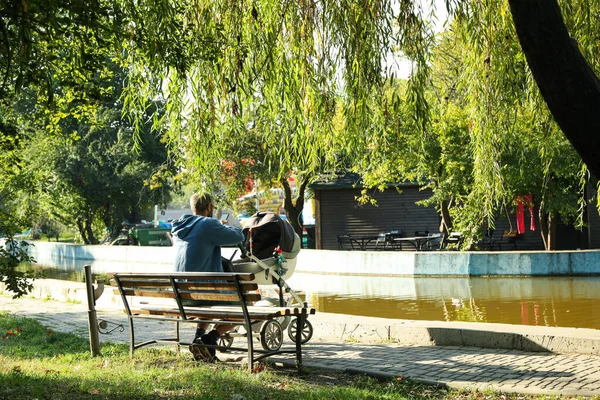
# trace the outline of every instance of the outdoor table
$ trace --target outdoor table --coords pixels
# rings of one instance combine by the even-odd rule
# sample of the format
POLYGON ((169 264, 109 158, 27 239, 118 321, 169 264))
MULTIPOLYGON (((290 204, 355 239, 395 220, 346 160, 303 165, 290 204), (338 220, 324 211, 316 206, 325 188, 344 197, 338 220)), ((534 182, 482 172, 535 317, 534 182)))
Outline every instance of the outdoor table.
POLYGON ((437 235, 419 236, 394 238, 393 241, 401 246, 402 243, 408 243, 413 246, 415 250, 419 251, 422 250, 425 245, 430 241, 439 238, 439 234, 437 235))
POLYGON ((349 236, 348 238, 353 246, 352 246, 354 249, 354 244, 356 244, 360 250, 367 250, 368 245, 373 241, 376 241, 381 239, 381 235, 371 235, 369 236, 349 236))

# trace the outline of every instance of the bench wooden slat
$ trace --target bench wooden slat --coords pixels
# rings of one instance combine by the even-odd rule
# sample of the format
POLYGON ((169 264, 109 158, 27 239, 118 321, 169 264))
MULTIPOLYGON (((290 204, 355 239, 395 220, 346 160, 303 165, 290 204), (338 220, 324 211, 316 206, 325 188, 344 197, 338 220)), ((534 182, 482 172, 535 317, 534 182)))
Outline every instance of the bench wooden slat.
MULTIPOLYGON (((157 309, 144 308, 142 309, 131 309, 131 313, 135 315, 149 315, 158 316, 177 317, 181 316, 181 315, 178 309, 169 309, 171 310, 157 309)), ((190 313, 185 315, 189 318, 210 319, 228 320, 233 321, 243 322, 244 320, 243 314, 240 316, 231 315, 227 314, 226 318, 221 314, 217 312, 212 313, 200 314, 196 314, 190 313)))
POLYGON ((133 279, 142 279, 146 280, 153 279, 169 279, 172 277, 191 280, 217 280, 234 281, 234 276, 238 276, 240 281, 251 281, 255 279, 255 275, 252 273, 238 273, 234 274, 228 273, 200 273, 196 274, 192 272, 175 272, 166 274, 164 273, 145 273, 123 272, 117 273, 107 273, 107 278, 112 279, 116 276, 120 278, 133 279))
MULTIPOLYGON (((229 294, 214 291, 210 292, 202 293, 193 292, 195 293, 181 292, 179 293, 181 299, 192 300, 223 301, 239 301, 239 297, 237 293, 238 292, 229 294)), ((123 289, 123 293, 127 296, 136 296, 160 298, 169 298, 176 299, 175 292, 164 290, 165 291, 137 289, 123 289)), ((252 302, 259 301, 261 298, 260 294, 256 293, 245 293, 244 297, 247 301, 252 302)), ((119 296, 120 292, 118 289, 114 289, 114 293, 119 296)))
MULTIPOLYGON (((296 316, 301 314, 308 315, 314 315, 317 311, 313 308, 295 307, 291 306, 283 307, 279 307, 247 306, 249 313, 260 312, 266 312, 279 313, 282 315, 287 315, 296 316)), ((202 309, 216 309, 226 311, 234 309, 235 311, 236 307, 224 306, 220 306, 216 305, 218 306, 202 307, 202 309)))
MULTIPOLYGON (((139 296, 143 297, 166 298, 170 298, 175 299, 175 292, 166 290, 161 291, 155 290, 133 289, 123 289, 123 293, 127 296, 139 296)), ((113 290, 115 295, 119 295, 121 294, 118 288, 113 290)))
MULTIPOLYGON (((219 290, 227 290, 236 291, 237 289, 235 283, 227 283, 223 282, 217 283, 201 282, 181 282, 176 284, 179 290, 212 290, 210 289, 219 290)), ((244 292, 250 292, 258 290, 258 284, 254 283, 240 283, 241 290, 244 292)))
MULTIPOLYGON (((165 280, 155 281, 145 281, 135 280, 123 279, 120 280, 122 287, 127 287, 150 288, 168 288, 172 286, 170 281, 165 280)), ((118 285, 115 279, 110 279, 110 286, 118 286, 118 285)))
MULTIPOLYGON (((188 310, 186 307, 186 314, 187 318, 194 318, 211 320, 216 319, 226 321, 244 322, 244 316, 242 312, 233 312, 214 310, 215 311, 207 310, 200 311, 188 310)), ((133 309, 130 311, 134 314, 162 316, 177 317, 181 315, 178 309, 168 309, 170 310, 147 308, 141 308, 139 309, 133 309)), ((267 320, 279 317, 281 316, 277 314, 257 313, 251 316, 251 320, 267 320)))
MULTIPOLYGON (((231 290, 235 291, 236 287, 234 282, 189 282, 177 282, 176 287, 181 290, 200 290, 204 289, 225 290, 231 290)), ((137 280, 121 279, 120 281, 122 288, 134 288, 138 289, 149 288, 160 288, 171 289, 172 285, 170 281, 165 280, 159 281, 145 281, 137 280)), ((241 283, 240 285, 242 290, 246 292, 249 291, 253 291, 258 289, 258 284, 254 283, 241 283)), ((113 286, 118 287, 117 281, 111 278, 110 285, 113 286)))
MULTIPOLYGON (((232 321, 244 321, 244 315, 240 308, 214 306, 205 308, 199 307, 185 307, 186 315, 189 318, 213 319, 215 318, 232 321)), ((314 309, 293 308, 281 307, 254 307, 250 306, 248 309, 251 320, 266 320, 288 316, 296 316, 302 314, 311 315, 315 313, 314 309)), ((175 317, 180 315, 179 309, 175 308, 143 307, 142 308, 132 309, 132 313, 137 314, 159 315, 175 317)))
MULTIPOLYGON (((236 293, 238 292, 229 294, 223 293, 211 292, 213 293, 200 293, 196 292, 190 293, 180 292, 180 296, 182 299, 193 300, 223 301, 239 301, 239 295, 236 293)), ((244 293, 244 299, 250 302, 259 301, 261 298, 260 294, 256 293, 244 293)))

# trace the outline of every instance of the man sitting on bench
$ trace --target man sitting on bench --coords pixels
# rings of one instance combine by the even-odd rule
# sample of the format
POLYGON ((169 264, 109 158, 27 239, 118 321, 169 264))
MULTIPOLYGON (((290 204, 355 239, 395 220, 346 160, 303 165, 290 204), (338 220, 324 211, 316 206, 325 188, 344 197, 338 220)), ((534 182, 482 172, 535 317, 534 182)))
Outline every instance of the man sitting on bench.
MULTIPOLYGON (((175 272, 224 272, 222 264, 221 251, 221 245, 237 245, 243 241, 244 237, 240 229, 224 225, 213 217, 214 208, 211 196, 207 193, 195 193, 190 198, 190 204, 193 215, 184 214, 180 219, 173 221, 172 233, 175 250, 175 272)), ((227 325, 217 325, 207 334, 208 323, 198 323, 193 343, 212 345, 217 345, 220 335, 230 331, 235 326, 227 325)), ((197 361, 216 361, 215 349, 191 345, 189 349, 197 361)), ((190 306, 204 306, 211 305, 209 301, 202 301, 186 300, 183 305, 190 306)))

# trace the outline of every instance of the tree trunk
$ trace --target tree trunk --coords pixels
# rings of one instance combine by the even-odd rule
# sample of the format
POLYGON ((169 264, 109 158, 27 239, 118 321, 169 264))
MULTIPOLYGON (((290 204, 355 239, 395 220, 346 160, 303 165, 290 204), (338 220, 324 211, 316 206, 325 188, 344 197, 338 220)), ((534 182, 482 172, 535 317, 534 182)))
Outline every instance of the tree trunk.
POLYGON ((540 204, 539 211, 540 231, 544 245, 546 251, 552 251, 556 250, 556 230, 557 222, 556 224, 557 217, 555 213, 545 213, 544 209, 543 204, 540 204))
POLYGON ((439 232, 448 235, 452 232, 452 221, 449 210, 449 201, 442 201, 440 205, 440 209, 441 221, 440 225, 439 232))
POLYGON ((95 237, 92 229, 92 225, 91 218, 87 218, 85 221, 85 229, 89 243, 87 244, 98 244, 98 242, 95 237))
POLYGON ((596 177, 600 177, 600 159, 597 155, 600 150, 600 109, 600 81, 579 50, 576 40, 570 37, 563 20, 557 0, 508 0, 519 40, 537 85, 553 116, 565 135, 579 154, 589 169, 596 177))
POLYGON ((128 216, 128 221, 131 223, 140 223, 141 221, 140 215, 139 212, 139 208, 136 206, 132 206, 130 210, 130 214, 128 216))
POLYGON ((548 216, 548 237, 547 242, 548 244, 547 249, 548 251, 552 251, 556 250, 556 227, 557 223, 556 222, 557 216, 553 213, 549 213, 548 216))
POLYGON ((549 250, 548 239, 548 221, 543 202, 541 202, 538 210, 539 214, 540 232, 542 238, 545 250, 549 250))
POLYGON ((280 181, 284 189, 285 194, 284 203, 284 207, 286 214, 288 220, 300 238, 302 238, 303 232, 303 228, 302 213, 304 205, 305 191, 310 179, 309 178, 305 178, 298 189, 298 196, 294 205, 293 201, 291 188, 286 178, 282 178, 280 181))
POLYGON ((81 236, 84 243, 85 244, 90 244, 90 243, 87 237, 86 231, 82 222, 81 219, 77 218, 76 223, 79 233, 81 236))

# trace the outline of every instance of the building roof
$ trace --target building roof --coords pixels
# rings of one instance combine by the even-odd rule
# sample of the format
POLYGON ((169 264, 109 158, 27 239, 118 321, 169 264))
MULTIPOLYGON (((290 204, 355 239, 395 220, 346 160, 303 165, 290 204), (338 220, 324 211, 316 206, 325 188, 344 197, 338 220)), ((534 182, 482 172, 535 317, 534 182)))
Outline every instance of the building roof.
MULTIPOLYGON (((364 186, 360 174, 347 172, 343 174, 332 176, 334 175, 327 175, 321 177, 308 186, 312 189, 321 190, 336 189, 359 188, 363 188, 364 186)), ((400 187, 417 186, 420 184, 413 182, 409 182, 395 183, 391 182, 386 184, 389 187, 400 187)))

